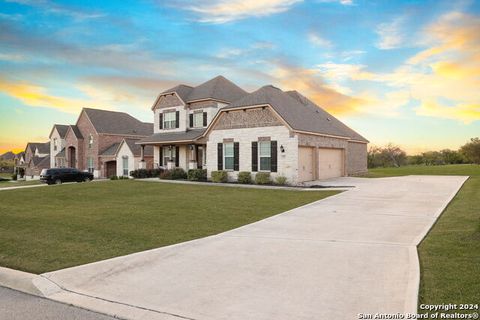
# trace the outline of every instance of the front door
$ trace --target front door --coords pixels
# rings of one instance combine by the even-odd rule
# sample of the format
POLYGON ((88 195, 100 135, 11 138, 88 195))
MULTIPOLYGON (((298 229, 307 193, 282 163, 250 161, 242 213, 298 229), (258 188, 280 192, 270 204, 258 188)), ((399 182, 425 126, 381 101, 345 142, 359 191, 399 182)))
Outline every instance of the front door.
POLYGON ((116 161, 108 161, 110 162, 106 162, 106 177, 109 178, 116 175, 116 161))
POLYGON ((75 168, 76 166, 76 159, 75 148, 73 147, 69 147, 69 167, 71 168, 75 168))

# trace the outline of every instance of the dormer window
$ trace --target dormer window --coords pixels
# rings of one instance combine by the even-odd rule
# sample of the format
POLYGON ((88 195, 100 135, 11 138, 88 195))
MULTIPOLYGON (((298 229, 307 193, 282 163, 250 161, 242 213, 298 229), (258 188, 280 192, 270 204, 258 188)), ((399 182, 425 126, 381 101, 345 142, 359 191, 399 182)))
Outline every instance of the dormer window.
POLYGON ((197 111, 195 112, 190 114, 189 124, 190 128, 199 128, 206 127, 207 125, 207 112, 197 111))
POLYGON ((163 115, 163 128, 166 129, 171 129, 176 128, 176 112, 174 111, 170 112, 165 112, 163 115))
POLYGON ((93 135, 90 134, 89 137, 88 144, 88 148, 91 149, 93 145, 94 139, 93 140, 93 135))

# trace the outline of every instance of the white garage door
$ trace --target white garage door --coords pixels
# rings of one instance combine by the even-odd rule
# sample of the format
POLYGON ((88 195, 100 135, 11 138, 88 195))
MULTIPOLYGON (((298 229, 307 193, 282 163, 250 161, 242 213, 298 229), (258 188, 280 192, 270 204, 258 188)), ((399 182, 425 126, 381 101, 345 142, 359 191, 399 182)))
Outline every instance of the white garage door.
POLYGON ((311 147, 299 147, 299 155, 298 178, 299 182, 309 181, 314 180, 314 163, 313 158, 315 149, 311 147))
POLYGON ((343 149, 334 149, 318 148, 318 179, 326 179, 330 178, 343 176, 344 161, 343 160, 343 149))

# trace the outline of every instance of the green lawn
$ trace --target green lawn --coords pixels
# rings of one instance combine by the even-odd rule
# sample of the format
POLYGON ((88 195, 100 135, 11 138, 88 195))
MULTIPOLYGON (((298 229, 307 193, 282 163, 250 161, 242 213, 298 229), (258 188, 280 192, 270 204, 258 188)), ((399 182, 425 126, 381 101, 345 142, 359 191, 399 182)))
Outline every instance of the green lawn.
POLYGON ((16 181, 2 180, 4 181, 0 181, 0 189, 5 188, 22 186, 35 185, 40 184, 40 181, 38 180, 20 181, 16 181))
POLYGON ((480 165, 446 165, 444 166, 409 166, 398 168, 382 168, 370 170, 369 177, 378 177, 408 175, 412 174, 419 175, 466 175, 470 177, 436 223, 419 247, 419 252, 421 268, 421 278, 419 303, 433 304, 452 303, 480 303, 480 165))
POLYGON ((73 184, 26 189, 0 191, 0 265, 33 273, 41 273, 186 241, 215 234, 241 226, 337 193, 330 191, 298 191, 255 189, 175 184, 121 180, 96 183, 73 184))

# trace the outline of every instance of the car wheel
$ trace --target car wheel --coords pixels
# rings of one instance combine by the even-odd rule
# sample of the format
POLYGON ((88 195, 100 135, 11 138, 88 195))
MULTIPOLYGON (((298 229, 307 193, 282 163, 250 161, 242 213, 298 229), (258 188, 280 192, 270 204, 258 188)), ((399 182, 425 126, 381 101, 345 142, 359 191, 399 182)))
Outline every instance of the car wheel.
POLYGON ((55 184, 60 185, 58 184, 62 184, 62 183, 61 179, 56 179, 55 182, 55 184))
POLYGON ((89 182, 92 180, 88 177, 85 177, 84 180, 84 182, 89 182))

